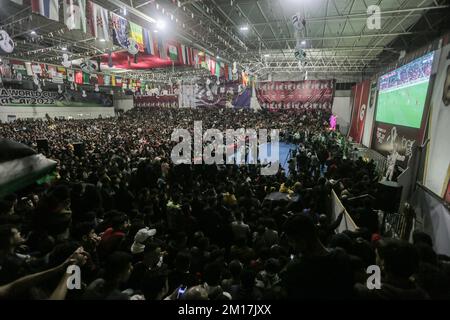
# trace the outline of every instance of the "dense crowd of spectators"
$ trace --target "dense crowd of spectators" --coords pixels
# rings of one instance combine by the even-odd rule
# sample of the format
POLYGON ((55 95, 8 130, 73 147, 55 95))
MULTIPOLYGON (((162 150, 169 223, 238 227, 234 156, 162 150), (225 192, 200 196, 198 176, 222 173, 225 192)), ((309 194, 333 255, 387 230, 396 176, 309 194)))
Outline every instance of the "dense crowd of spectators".
POLYGON ((327 127, 330 114, 319 111, 271 113, 208 108, 198 110, 151 108, 133 110, 114 118, 87 120, 22 120, 0 125, 0 136, 37 148, 36 139, 45 138, 50 144, 44 155, 59 162, 53 179, 7 196, 0 200, 0 298, 57 299, 138 299, 155 300, 172 299, 249 300, 272 299, 449 299, 450 279, 446 258, 435 254, 430 236, 415 231, 413 243, 383 237, 380 233, 379 219, 371 196, 355 202, 347 200, 363 194, 375 194, 378 179, 373 162, 353 157, 344 138, 327 127), (196 120, 202 120, 204 129, 260 128, 281 130, 280 138, 298 146, 289 161, 289 175, 280 167, 276 175, 262 176, 258 165, 175 165, 169 160, 172 148, 171 133, 176 127, 192 131, 196 120), (332 189, 342 198, 359 228, 354 232, 335 233, 343 214, 333 218, 330 201, 332 189), (381 266, 381 288, 370 291, 367 285, 367 268, 373 265, 381 266), (71 275, 65 272, 70 265, 79 265, 81 272, 81 287, 69 290, 66 284, 71 275), (84 152, 76 153, 74 142, 84 142, 84 152), (284 198, 270 197, 276 193, 285 194, 284 198))

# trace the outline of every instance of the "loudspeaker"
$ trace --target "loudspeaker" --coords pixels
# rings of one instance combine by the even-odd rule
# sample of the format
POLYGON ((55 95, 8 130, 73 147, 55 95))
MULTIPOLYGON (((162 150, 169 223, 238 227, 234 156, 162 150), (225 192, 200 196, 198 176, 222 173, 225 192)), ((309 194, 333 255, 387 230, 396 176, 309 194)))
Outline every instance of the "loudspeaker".
POLYGON ((377 200, 375 204, 376 208, 390 213, 396 213, 399 209, 402 191, 402 187, 397 182, 387 181, 382 181, 378 183, 377 188, 378 190, 376 196, 376 200, 377 200))
POLYGON ((47 139, 37 139, 36 142, 37 142, 37 146, 38 152, 43 152, 48 153, 49 150, 48 141, 47 139))
POLYGON ((73 143, 74 150, 74 154, 79 157, 84 156, 85 150, 85 146, 83 142, 76 142, 78 143, 73 143))

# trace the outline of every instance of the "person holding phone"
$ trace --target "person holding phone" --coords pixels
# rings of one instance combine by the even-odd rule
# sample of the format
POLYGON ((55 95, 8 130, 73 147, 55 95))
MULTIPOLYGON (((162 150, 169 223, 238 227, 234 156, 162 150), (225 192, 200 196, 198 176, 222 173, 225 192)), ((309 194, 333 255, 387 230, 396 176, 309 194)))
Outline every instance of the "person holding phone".
POLYGON ((178 288, 177 293, 177 300, 180 300, 181 298, 185 293, 187 289, 187 286, 182 285, 178 288))

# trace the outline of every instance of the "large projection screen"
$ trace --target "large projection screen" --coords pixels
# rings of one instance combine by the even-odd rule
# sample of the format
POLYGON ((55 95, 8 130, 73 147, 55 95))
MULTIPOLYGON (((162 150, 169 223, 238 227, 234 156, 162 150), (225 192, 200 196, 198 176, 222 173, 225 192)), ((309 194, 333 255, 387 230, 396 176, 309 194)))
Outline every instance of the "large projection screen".
POLYGON ((380 77, 379 82, 379 94, 377 104, 376 121, 391 124, 414 128, 420 128, 422 121, 432 68, 434 53, 430 53, 380 77))

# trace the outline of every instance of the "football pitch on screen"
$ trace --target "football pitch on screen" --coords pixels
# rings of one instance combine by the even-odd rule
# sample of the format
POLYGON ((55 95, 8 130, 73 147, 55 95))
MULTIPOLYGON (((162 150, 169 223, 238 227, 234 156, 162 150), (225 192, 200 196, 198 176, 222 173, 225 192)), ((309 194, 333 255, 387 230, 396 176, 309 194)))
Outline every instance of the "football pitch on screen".
POLYGON ((419 83, 383 92, 380 91, 377 106, 376 120, 381 122, 416 128, 420 128, 429 84, 429 81, 419 83))

